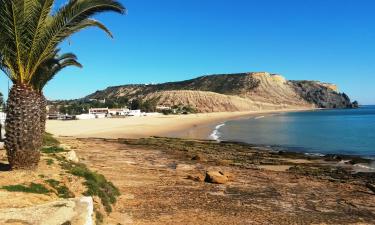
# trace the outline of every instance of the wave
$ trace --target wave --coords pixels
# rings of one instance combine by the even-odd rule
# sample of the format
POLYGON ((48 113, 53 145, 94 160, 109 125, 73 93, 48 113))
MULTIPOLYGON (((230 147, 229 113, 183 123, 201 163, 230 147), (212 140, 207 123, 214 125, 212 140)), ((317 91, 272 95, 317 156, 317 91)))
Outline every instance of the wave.
POLYGON ((259 116, 254 118, 255 120, 260 119, 266 117, 264 116, 259 116))
POLYGON ((361 170, 365 170, 367 172, 374 172, 375 170, 375 162, 373 162, 369 164, 356 164, 352 166, 356 169, 358 170, 356 171, 363 169, 361 170))
POLYGON ((209 138, 213 140, 220 141, 221 132, 220 134, 219 130, 220 128, 226 125, 224 124, 226 123, 222 123, 222 124, 217 125, 213 131, 209 136, 209 138))

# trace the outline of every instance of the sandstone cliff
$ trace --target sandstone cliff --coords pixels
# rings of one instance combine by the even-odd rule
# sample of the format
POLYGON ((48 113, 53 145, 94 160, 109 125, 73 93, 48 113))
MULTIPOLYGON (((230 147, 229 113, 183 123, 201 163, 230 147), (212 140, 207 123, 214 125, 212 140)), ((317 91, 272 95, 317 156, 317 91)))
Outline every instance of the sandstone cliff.
POLYGON ((194 107, 200 112, 240 111, 251 110, 265 110, 291 108, 349 108, 353 106, 347 95, 340 93, 335 85, 316 81, 289 81, 279 75, 262 72, 260 73, 250 73, 228 74, 204 76, 189 80, 178 82, 173 82, 149 85, 127 85, 111 87, 101 91, 98 91, 84 98, 87 99, 102 99, 115 98, 125 96, 131 99, 137 98, 148 99, 156 99, 159 105, 169 106, 178 105, 188 105, 194 107))

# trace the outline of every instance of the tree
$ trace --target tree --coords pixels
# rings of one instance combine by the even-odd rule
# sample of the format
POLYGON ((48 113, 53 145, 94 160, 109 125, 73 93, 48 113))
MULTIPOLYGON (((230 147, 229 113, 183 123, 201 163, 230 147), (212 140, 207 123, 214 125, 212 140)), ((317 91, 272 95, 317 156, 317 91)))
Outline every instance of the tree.
POLYGON ((6 136, 5 145, 9 163, 13 169, 26 169, 36 167, 40 157, 39 149, 42 143, 42 130, 45 122, 41 118, 45 112, 45 99, 42 92, 44 85, 58 73, 61 69, 56 62, 62 59, 64 55, 59 56, 59 44, 78 31, 90 27, 97 27, 103 30, 112 37, 110 32, 102 23, 91 18, 99 13, 109 11, 120 13, 124 13, 125 9, 117 0, 70 0, 62 7, 54 11, 53 8, 54 0, 0 0, 0 68, 10 79, 13 83, 7 102, 6 136))
POLYGON ((136 110, 141 109, 141 108, 143 104, 143 103, 142 99, 133 99, 131 102, 130 106, 131 110, 136 110))
POLYGON ((0 93, 0 108, 3 108, 4 102, 4 98, 2 93, 0 93))
MULTIPOLYGON (((31 83, 35 90, 41 93, 43 89, 49 81, 53 79, 54 76, 63 69, 70 66, 75 66, 81 68, 83 67, 77 60, 77 56, 72 53, 67 53, 60 56, 58 54, 58 49, 56 55, 52 58, 44 62, 38 69, 37 73, 32 79, 31 83)), ((43 136, 45 132, 45 127, 47 115, 46 109, 47 101, 42 93, 39 100, 40 108, 41 112, 40 113, 40 136, 43 136)))

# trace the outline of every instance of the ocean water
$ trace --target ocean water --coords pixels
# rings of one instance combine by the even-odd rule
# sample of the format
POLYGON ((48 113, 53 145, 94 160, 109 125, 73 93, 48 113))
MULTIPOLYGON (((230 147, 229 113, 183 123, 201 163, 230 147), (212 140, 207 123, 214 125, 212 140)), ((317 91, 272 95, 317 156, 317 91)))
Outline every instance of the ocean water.
POLYGON ((211 138, 220 140, 245 142, 247 143, 273 146, 277 146, 295 151, 317 154, 339 154, 356 155, 366 157, 375 158, 375 106, 364 106, 359 109, 324 110, 316 111, 285 113, 262 116, 230 121, 218 125, 211 135, 211 138))

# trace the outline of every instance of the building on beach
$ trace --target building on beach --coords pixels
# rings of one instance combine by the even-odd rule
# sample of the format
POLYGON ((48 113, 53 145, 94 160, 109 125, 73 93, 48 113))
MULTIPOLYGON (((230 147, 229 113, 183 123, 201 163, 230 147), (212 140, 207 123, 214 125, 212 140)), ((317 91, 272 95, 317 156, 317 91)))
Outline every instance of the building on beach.
POLYGON ((125 108, 115 108, 111 109, 108 109, 108 114, 111 116, 126 116, 130 111, 129 109, 125 108))
POLYGON ((95 114, 93 115, 102 114, 109 114, 109 109, 108 107, 106 108, 90 108, 89 110, 89 114, 95 114))

